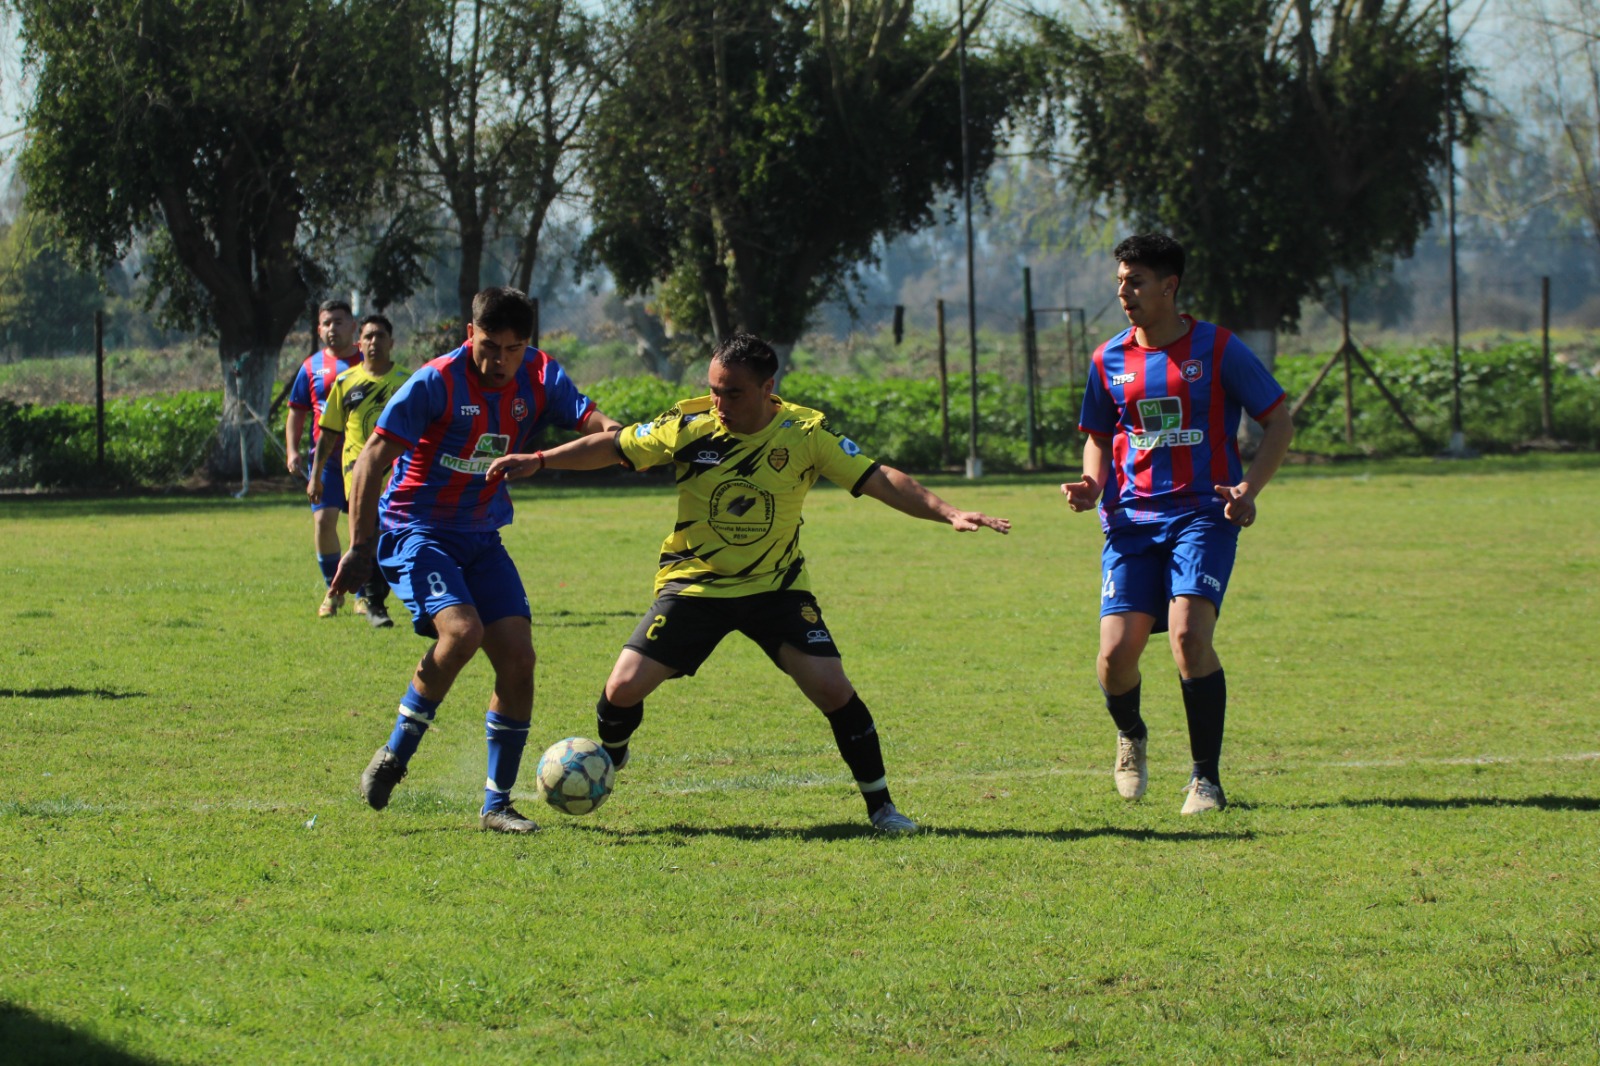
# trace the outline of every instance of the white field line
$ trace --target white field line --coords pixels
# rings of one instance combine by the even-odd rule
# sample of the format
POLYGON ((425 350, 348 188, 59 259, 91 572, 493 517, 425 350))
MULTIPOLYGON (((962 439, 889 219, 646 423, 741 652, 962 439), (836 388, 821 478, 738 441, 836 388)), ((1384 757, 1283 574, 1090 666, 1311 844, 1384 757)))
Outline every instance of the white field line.
MULTIPOLYGON (((1600 761, 1600 751, 1535 756, 1428 757, 1326 762, 1288 766, 1257 763, 1226 763, 1235 773, 1269 768, 1288 773, 1327 768, 1346 769, 1391 769, 1412 766, 1464 766, 1569 763, 1600 761)), ((836 787, 845 779, 840 775, 816 774, 790 776, 778 773, 737 776, 727 780, 651 788, 650 792, 663 795, 685 795, 781 788, 836 787)), ((1099 777, 1109 772, 1103 768, 1067 767, 1044 767, 1033 769, 1000 769, 960 774, 942 774, 935 778, 922 775, 894 776, 891 769, 891 784, 914 785, 948 783, 953 780, 992 780, 997 782, 1070 776, 1099 777)), ((195 803, 187 807, 196 811, 238 809, 268 812, 286 810, 311 810, 318 804, 318 797, 303 797, 292 800, 277 800, 242 798, 222 803, 195 803)), ((91 812, 112 809, 110 805, 72 803, 73 811, 91 812)), ((166 804, 138 804, 139 809, 162 809, 166 804)), ((127 804, 118 802, 117 809, 129 809, 127 804)))
MULTIPOLYGON (((1225 767, 1239 773, 1268 769, 1289 773, 1328 768, 1345 769, 1391 769, 1412 766, 1460 766, 1563 763, 1600 761, 1600 751, 1538 756, 1429 757, 1329 762, 1285 766, 1277 764, 1224 762, 1225 767)), ((746 776, 718 782, 661 787, 651 790, 659 794, 682 795, 771 787, 801 788, 838 785, 840 778, 830 775, 811 775, 786 779, 780 774, 746 776)), ((910 785, 967 780, 973 781, 990 780, 999 781, 1070 776, 1099 777, 1109 773, 1105 768, 1069 767, 1044 767, 1032 769, 1009 769, 941 775, 937 779, 919 775, 896 776, 891 765, 890 782, 910 785)))

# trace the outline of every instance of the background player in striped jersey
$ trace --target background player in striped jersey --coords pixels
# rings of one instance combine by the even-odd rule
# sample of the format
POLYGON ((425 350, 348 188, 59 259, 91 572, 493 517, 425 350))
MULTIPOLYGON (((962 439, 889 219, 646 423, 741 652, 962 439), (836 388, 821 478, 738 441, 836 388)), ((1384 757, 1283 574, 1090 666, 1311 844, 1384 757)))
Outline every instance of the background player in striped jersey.
POLYGON ((489 768, 479 823, 486 830, 523 834, 538 828, 510 805, 533 710, 535 656, 528 600, 518 573, 497 532, 512 520, 512 505, 504 481, 487 479, 492 459, 529 444, 547 424, 591 434, 617 429, 620 424, 598 411, 548 355, 529 346, 535 316, 530 300, 516 289, 490 288, 475 296, 470 342, 415 371, 390 400, 351 471, 350 548, 341 561, 333 587, 342 592, 361 587, 375 563, 411 613, 417 634, 436 638, 416 668, 388 742, 377 750, 361 778, 361 792, 372 808, 383 809, 460 670, 481 649, 491 661, 496 681, 485 719, 489 768))
MULTIPOLYGON (((361 353, 355 343, 356 323, 349 303, 341 300, 328 300, 318 307, 317 333, 324 346, 303 361, 292 384, 285 430, 288 471, 297 476, 309 478, 301 448, 308 416, 311 422, 312 446, 321 438, 320 422, 329 390, 340 373, 361 361, 361 353)), ((328 489, 311 502, 315 554, 327 591, 317 610, 318 617, 333 617, 343 604, 343 595, 333 591, 330 585, 340 559, 338 517, 346 508, 344 485, 338 469, 337 452, 328 455, 325 468, 321 472, 328 489)))
POLYGON ((866 801, 870 823, 881 832, 912 833, 918 827, 892 803, 873 717, 842 669, 840 654, 810 588, 799 540, 803 501, 819 476, 915 517, 946 523, 958 531, 1009 530, 1009 521, 952 507, 910 476, 868 459, 852 441, 832 433, 822 413, 782 401, 772 394, 778 358, 764 341, 741 332, 717 345, 709 372, 710 395, 683 402, 653 421, 528 455, 510 455, 494 461, 490 476, 523 477, 544 468, 591 470, 619 462, 640 469, 672 462, 679 494, 677 522, 662 547, 654 602, 619 655, 596 708, 600 738, 620 769, 628 760, 630 738, 641 722, 644 699, 669 678, 695 673, 723 637, 736 630, 751 638, 827 717, 840 752, 866 801))
MULTIPOLYGON (((306 492, 314 506, 325 492, 325 477, 340 477, 342 487, 348 492, 351 471, 386 404, 408 377, 410 372, 392 363, 393 327, 386 315, 374 314, 361 319, 358 344, 363 360, 338 375, 327 396, 319 422, 320 430, 306 492), (329 456, 340 455, 339 464, 328 463, 329 456)), ((389 588, 377 568, 368 583, 357 593, 356 610, 374 628, 393 627, 385 605, 389 588)))
POLYGON ((1140 657, 1152 632, 1168 631, 1188 721, 1193 764, 1183 814, 1217 810, 1226 805, 1218 769, 1226 712, 1226 680, 1212 638, 1235 558, 1239 530, 1255 523, 1257 498, 1286 455, 1294 431, 1281 388, 1250 350, 1227 330, 1177 312, 1177 295, 1184 269, 1184 249, 1169 236, 1152 234, 1130 237, 1115 248, 1119 300, 1131 326, 1099 347, 1093 358, 1078 428, 1086 433, 1081 480, 1060 486, 1074 512, 1098 505, 1106 540, 1103 552, 1098 678, 1119 733, 1114 779, 1121 796, 1136 800, 1147 789, 1146 727, 1140 712, 1140 657), (1261 424, 1265 433, 1248 471, 1243 473, 1236 440, 1242 409, 1261 424))

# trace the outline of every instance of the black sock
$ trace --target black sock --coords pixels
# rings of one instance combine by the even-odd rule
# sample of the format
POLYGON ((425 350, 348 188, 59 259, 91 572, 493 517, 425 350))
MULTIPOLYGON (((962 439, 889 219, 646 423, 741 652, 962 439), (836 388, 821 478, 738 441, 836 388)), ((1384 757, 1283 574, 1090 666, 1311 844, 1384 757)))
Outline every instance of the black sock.
POLYGON ((1132 739, 1141 740, 1147 738, 1147 729, 1140 712, 1141 684, 1136 683, 1134 687, 1124 693, 1113 695, 1102 687, 1107 709, 1120 732, 1132 739))
POLYGON ((879 739, 869 710, 857 695, 852 695, 850 701, 826 717, 833 731, 838 749, 861 790, 870 815, 891 801, 879 739))
POLYGON ((625 758, 630 738, 641 723, 644 710, 643 700, 632 706, 618 706, 611 703, 603 693, 596 705, 597 731, 602 744, 611 756, 614 763, 625 758))
POLYGON ((1226 707, 1226 687, 1224 671, 1220 669, 1205 677, 1180 680, 1189 729, 1194 775, 1207 778, 1220 786, 1219 763, 1224 731, 1226 707))

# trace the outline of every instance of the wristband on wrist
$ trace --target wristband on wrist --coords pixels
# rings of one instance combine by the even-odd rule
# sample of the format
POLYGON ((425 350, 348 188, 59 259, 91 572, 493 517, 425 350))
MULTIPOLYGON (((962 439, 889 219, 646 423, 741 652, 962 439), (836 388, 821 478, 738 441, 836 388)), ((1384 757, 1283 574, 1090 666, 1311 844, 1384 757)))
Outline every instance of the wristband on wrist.
POLYGON ((544 470, 546 465, 545 453, 541 450, 537 450, 534 454, 534 456, 539 462, 538 470, 544 470))

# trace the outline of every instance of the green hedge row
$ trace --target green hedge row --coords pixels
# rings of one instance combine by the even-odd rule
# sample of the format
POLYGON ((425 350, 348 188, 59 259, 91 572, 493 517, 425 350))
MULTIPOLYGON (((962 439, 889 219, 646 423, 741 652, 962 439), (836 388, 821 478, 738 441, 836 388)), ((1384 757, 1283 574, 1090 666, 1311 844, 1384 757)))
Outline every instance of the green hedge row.
POLYGON ((111 400, 105 404, 104 467, 97 466, 96 417, 93 405, 31 405, 0 399, 0 488, 116 486, 161 487, 178 483, 201 469, 214 442, 223 406, 220 392, 185 392, 165 396, 111 400))
MULTIPOLYGON (((94 410, 86 405, 29 405, 0 400, 0 487, 166 486, 200 471, 214 440, 223 402, 217 392, 190 392, 107 403, 105 467, 96 468, 94 410)), ((1358 368, 1354 384, 1356 444, 1344 442, 1342 372, 1336 367, 1300 415, 1295 449, 1334 454, 1420 455, 1443 446, 1449 438, 1451 390, 1449 351, 1433 348, 1367 352, 1367 359, 1428 439, 1422 443, 1405 428, 1358 368)), ((941 425, 937 381, 838 377, 802 371, 788 375, 780 391, 787 400, 827 412, 834 429, 855 439, 869 455, 915 470, 934 470, 941 466, 941 425)), ((1462 353, 1463 422, 1468 445, 1485 452, 1510 452, 1540 434, 1540 350, 1532 344, 1514 343, 1462 353)), ((1024 387, 987 374, 979 376, 979 447, 986 471, 1022 470, 1028 461, 1024 387)), ((1586 449, 1600 449, 1600 378, 1589 372, 1558 365, 1553 380, 1555 437, 1586 449)), ((1081 390, 1055 386, 1038 391, 1035 451, 1042 463, 1075 466, 1082 444, 1076 429, 1081 390)), ((634 377, 595 382, 587 391, 602 409, 625 423, 648 420, 699 389, 673 385, 654 378, 634 377)), ((950 379, 950 460, 958 465, 966 454, 970 398, 965 376, 950 379)), ((1279 361, 1277 375, 1293 401, 1303 393, 1327 356, 1290 356, 1279 361)))

